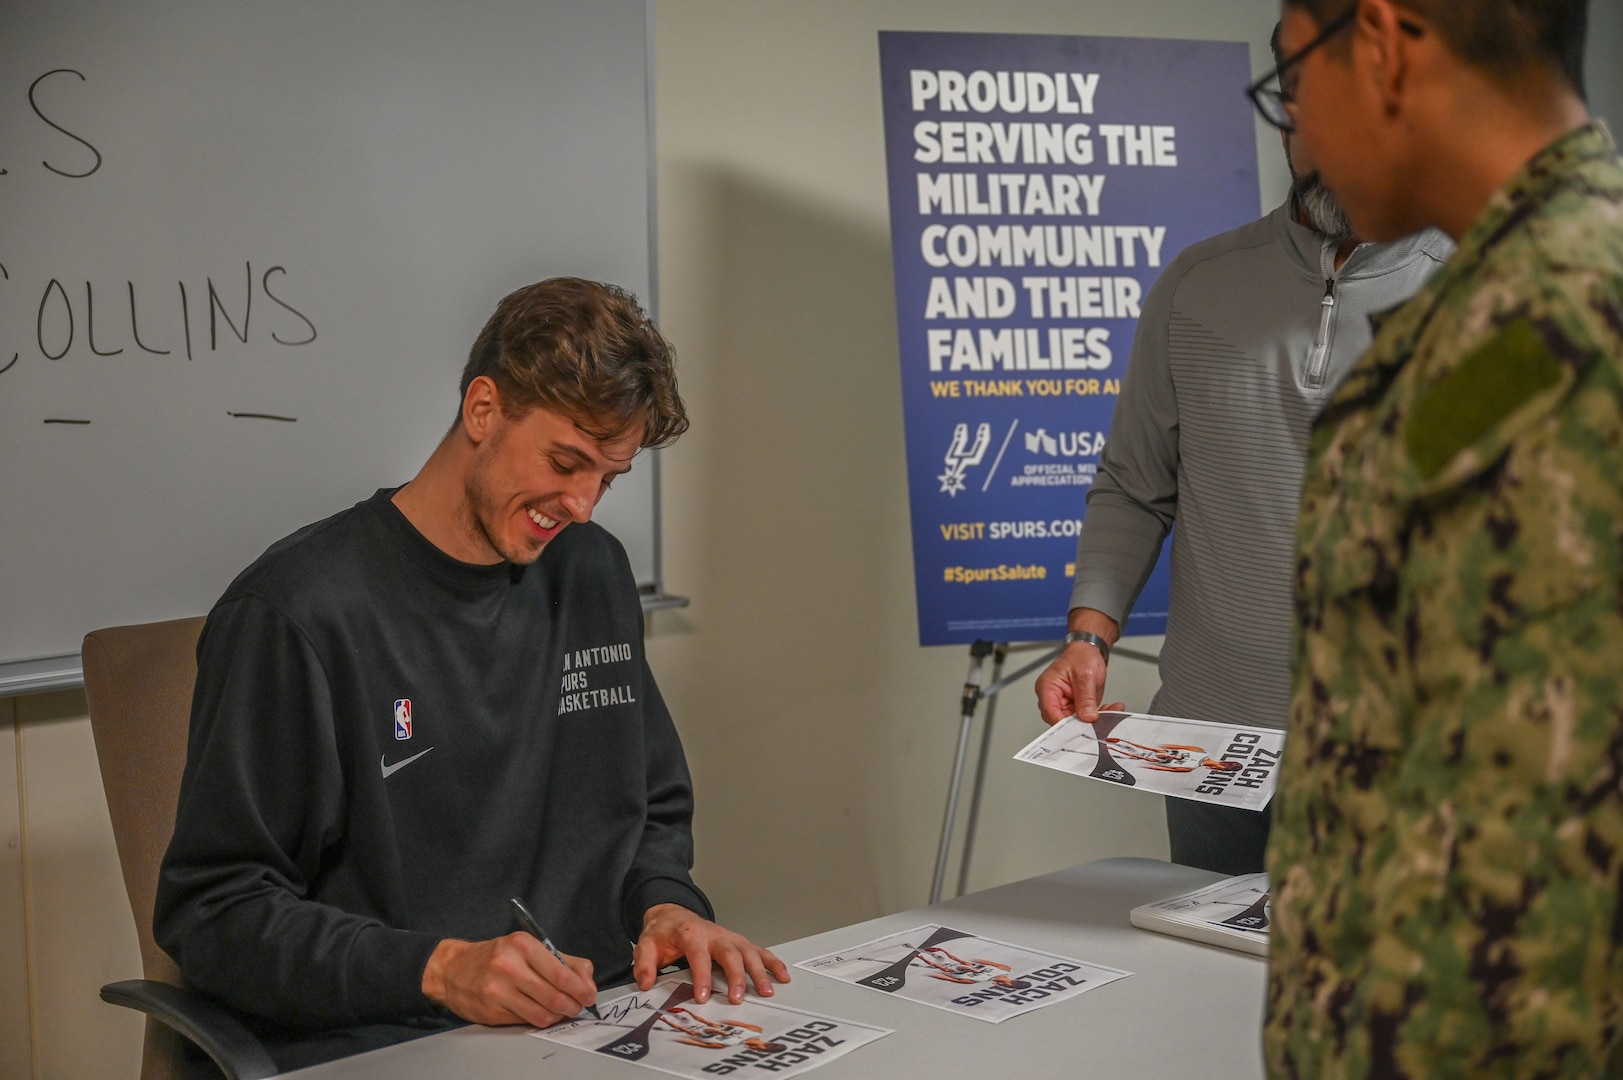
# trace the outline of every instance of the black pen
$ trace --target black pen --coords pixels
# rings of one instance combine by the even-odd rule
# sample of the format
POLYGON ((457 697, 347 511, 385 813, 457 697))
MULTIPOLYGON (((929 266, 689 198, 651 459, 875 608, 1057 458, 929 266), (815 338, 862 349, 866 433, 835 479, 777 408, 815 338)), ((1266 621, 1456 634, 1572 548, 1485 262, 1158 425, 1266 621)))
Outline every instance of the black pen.
MULTIPOLYGON (((518 898, 511 898, 510 903, 523 929, 534 937, 557 959, 567 967, 567 962, 564 957, 518 898)), ((595 1019, 602 1021, 601 1014, 595 1005, 587 1005, 584 1010, 595 1019)))

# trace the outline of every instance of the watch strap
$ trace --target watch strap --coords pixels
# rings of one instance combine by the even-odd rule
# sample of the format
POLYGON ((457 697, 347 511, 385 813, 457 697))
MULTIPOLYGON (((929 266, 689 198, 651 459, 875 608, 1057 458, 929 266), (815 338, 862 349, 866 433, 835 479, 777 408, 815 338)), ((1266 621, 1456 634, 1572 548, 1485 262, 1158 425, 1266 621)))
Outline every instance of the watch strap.
POLYGON ((1108 642, 1100 636, 1087 631, 1072 631, 1064 637, 1064 646, 1077 642, 1084 642, 1094 646, 1099 650, 1108 665, 1111 648, 1108 642))

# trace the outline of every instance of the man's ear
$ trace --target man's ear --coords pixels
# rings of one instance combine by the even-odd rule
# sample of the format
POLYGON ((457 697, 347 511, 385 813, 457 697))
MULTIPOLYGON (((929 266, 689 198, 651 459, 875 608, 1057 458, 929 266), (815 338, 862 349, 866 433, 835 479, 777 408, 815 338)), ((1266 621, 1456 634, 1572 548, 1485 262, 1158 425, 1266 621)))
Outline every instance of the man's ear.
POLYGON ((487 440, 499 425, 501 418, 500 392, 493 380, 486 376, 478 376, 471 381, 462 403, 461 420, 463 430, 470 441, 477 445, 487 440))
POLYGON ((1364 0, 1359 5, 1353 28, 1352 50, 1362 53, 1363 69, 1373 81, 1377 98, 1389 118, 1403 111, 1413 74, 1414 50, 1417 39, 1410 28, 1416 27, 1416 21, 1410 13, 1389 0, 1364 0))

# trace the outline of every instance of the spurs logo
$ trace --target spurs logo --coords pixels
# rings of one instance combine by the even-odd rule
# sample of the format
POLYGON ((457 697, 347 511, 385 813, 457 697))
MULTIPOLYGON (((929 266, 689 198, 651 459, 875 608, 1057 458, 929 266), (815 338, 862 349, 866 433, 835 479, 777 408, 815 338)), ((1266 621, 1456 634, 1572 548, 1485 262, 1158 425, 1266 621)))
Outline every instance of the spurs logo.
POLYGON ((991 438, 991 427, 989 423, 978 424, 971 446, 968 423, 960 423, 955 426, 951 442, 944 459, 947 470, 937 478, 941 483, 941 492, 954 496, 965 489, 965 474, 969 468, 980 464, 989 446, 991 438))

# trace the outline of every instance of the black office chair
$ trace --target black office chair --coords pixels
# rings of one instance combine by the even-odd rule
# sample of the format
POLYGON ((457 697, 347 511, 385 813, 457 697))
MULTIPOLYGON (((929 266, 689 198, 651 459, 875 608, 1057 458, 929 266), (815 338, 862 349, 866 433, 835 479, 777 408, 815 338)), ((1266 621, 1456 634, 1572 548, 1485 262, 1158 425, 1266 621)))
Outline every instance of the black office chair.
POLYGON ((101 989, 102 1000, 147 1014, 141 1080, 190 1080, 185 1038, 204 1050, 228 1080, 256 1080, 277 1075, 278 1069, 260 1042, 229 1008, 184 987, 177 965, 152 939, 152 918, 160 864, 172 833, 187 744, 191 698, 196 675, 195 647, 205 619, 188 619, 98 630, 85 637, 82 653, 86 696, 118 853, 139 939, 144 978, 111 983, 101 989))

